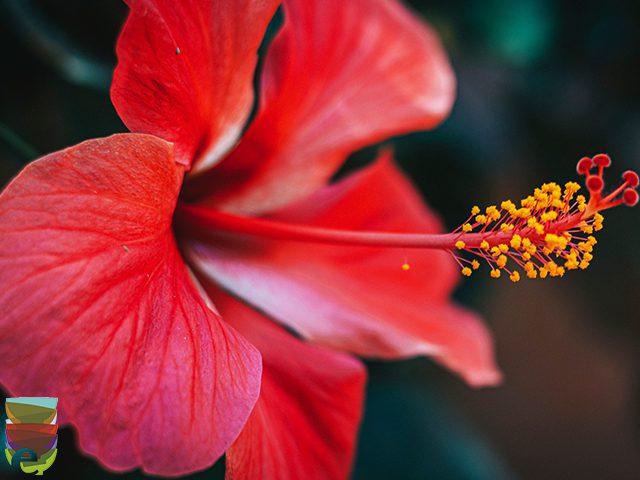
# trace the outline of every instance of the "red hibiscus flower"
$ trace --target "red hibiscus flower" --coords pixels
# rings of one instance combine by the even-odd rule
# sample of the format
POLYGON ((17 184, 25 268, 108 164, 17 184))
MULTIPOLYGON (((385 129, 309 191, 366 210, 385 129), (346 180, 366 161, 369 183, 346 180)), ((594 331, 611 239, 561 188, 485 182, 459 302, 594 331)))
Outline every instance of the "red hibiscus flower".
POLYGON ((393 135, 436 126, 448 113, 454 97, 454 77, 439 43, 432 31, 394 0, 284 0, 284 24, 270 46, 260 73, 259 103, 255 117, 240 139, 254 101, 252 86, 258 48, 279 0, 129 0, 131 12, 117 45, 118 61, 111 97, 123 121, 134 133, 89 141, 41 158, 22 171, 0 195, 0 356, 4 362, 0 381, 12 394, 58 396, 60 420, 76 426, 81 449, 112 470, 122 471, 139 467, 153 474, 178 475, 209 467, 226 451, 228 472, 231 478, 345 478, 349 473, 361 411, 365 371, 353 354, 384 359, 427 354, 477 386, 498 382, 489 335, 474 315, 449 302, 458 273, 447 252, 425 249, 412 251, 410 271, 398 268, 403 249, 375 239, 345 241, 345 231, 435 233, 442 227, 386 152, 375 164, 332 185, 328 181, 352 151, 393 135))

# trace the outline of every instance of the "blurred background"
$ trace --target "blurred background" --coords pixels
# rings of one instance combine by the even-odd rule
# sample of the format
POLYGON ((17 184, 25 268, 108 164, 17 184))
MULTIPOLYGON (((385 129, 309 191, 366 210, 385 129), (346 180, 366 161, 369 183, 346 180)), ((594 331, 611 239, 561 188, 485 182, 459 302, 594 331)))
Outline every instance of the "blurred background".
MULTIPOLYGON (((607 215, 593 264, 587 271, 541 282, 492 281, 488 275, 478 275, 463 283, 455 294, 460 302, 482 313, 494 334, 499 362, 507 379, 499 388, 474 390, 425 359, 393 363, 371 363, 366 409, 354 474, 354 479, 640 479, 639 393, 640 339, 640 211, 620 208, 607 215)), ((607 152, 614 158, 612 177, 629 168, 640 169, 640 3, 636 0, 581 1, 509 0, 408 0, 440 33, 458 76, 459 94, 452 116, 438 130, 394 139, 399 161, 449 227, 457 227, 473 204, 489 205, 506 198, 521 198, 545 180, 563 182, 575 179, 575 163, 581 156, 607 152)), ((115 64, 114 43, 127 10, 120 1, 0 0, 0 42, 3 46, 3 72, 0 76, 0 184, 4 185, 28 160, 90 138, 126 130, 112 108, 108 92, 111 73, 115 64)), ((53 478, 116 478, 74 451, 74 431, 61 430, 59 457, 46 475, 53 478)), ((346 168, 353 168, 372 159, 374 148, 355 154, 346 168)), ((224 466, 220 464, 191 478, 223 478, 224 466)), ((7 465, 0 461, 0 478, 11 478, 7 465)), ((136 472, 117 478, 141 478, 136 472)))

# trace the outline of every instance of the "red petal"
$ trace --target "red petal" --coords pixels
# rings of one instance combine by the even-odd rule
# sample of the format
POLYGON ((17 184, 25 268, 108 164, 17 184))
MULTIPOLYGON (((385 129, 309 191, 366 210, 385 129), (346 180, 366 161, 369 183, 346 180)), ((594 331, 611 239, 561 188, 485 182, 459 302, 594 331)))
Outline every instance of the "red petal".
POLYGON ((153 134, 176 144, 176 158, 186 166, 198 161, 198 168, 210 165, 223 155, 237 140, 253 104, 253 77, 257 58, 256 53, 267 25, 280 1, 274 0, 127 0, 131 11, 117 44, 118 66, 114 74, 111 94, 113 103, 127 127, 133 131, 153 134))
POLYGON ((208 201, 230 210, 252 213, 270 211, 303 197, 320 188, 352 151, 394 135, 434 127, 446 117, 453 103, 455 80, 439 41, 429 27, 394 0, 285 0, 286 24, 268 52, 261 84, 261 102, 259 114, 236 150, 210 174, 215 178, 201 180, 208 189, 216 178, 216 188, 208 201))
MULTIPOLYGON (((234 293, 316 342, 362 355, 388 358, 427 354, 459 373, 472 385, 496 384, 500 376, 495 366, 490 336, 476 316, 452 304, 448 299, 458 274, 450 257, 445 252, 336 246, 275 241, 260 238, 222 237, 214 243, 191 242, 187 250, 195 268, 210 276, 234 293), (406 255, 411 266, 409 272, 400 269, 406 255)), ((356 230, 439 232, 442 226, 435 216, 426 209, 410 183, 389 159, 384 159, 373 166, 273 216, 282 221, 356 230)))
POLYGON ((361 417, 364 386, 366 374, 362 364, 352 357, 308 344, 296 339, 262 315, 227 295, 209 290, 222 315, 260 350, 264 364, 262 387, 259 399, 243 431, 227 453, 227 477, 236 480, 244 479, 281 480, 346 479, 350 472, 359 422, 361 417))
POLYGON ((59 396, 60 413, 78 428, 81 448, 115 471, 140 466, 149 473, 178 475, 205 468, 215 461, 238 435, 258 396, 261 364, 258 352, 208 308, 181 259, 171 232, 171 220, 184 169, 173 161, 171 145, 152 136, 127 134, 89 141, 38 160, 26 168, 0 196, 0 356, 3 360, 0 381, 12 394, 59 396))

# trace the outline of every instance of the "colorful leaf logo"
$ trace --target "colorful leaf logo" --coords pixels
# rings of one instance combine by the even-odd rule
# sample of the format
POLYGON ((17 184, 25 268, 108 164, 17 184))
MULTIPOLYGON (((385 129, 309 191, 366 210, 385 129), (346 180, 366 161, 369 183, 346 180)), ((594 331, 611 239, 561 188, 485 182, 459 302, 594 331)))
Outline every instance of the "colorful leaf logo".
POLYGON ((9 464, 15 467, 20 467, 23 472, 41 475, 53 464, 57 455, 57 398, 51 397, 16 397, 6 399, 5 408, 7 413, 5 454, 9 464))

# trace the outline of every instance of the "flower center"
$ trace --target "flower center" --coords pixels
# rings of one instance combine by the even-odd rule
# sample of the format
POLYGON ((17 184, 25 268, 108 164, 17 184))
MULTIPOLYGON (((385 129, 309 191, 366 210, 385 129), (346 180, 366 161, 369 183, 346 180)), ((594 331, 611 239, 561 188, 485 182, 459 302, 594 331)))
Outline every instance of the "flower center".
MULTIPOLYGON (((281 240, 340 245, 397 248, 422 248, 447 250, 459 265, 463 275, 469 276, 484 263, 489 264, 491 277, 498 278, 504 270, 514 282, 520 281, 520 271, 529 278, 563 276, 567 270, 587 268, 593 257, 593 248, 597 242, 592 234, 604 227, 601 211, 623 204, 634 207, 638 202, 638 175, 632 171, 624 172, 622 185, 603 198, 604 183, 603 172, 612 163, 608 155, 600 154, 592 158, 585 157, 576 164, 578 173, 586 176, 586 186, 589 192, 589 199, 582 195, 575 195, 581 188, 576 182, 567 182, 563 188, 555 183, 546 183, 522 200, 519 207, 508 199, 498 206, 489 206, 483 211, 474 206, 468 219, 452 233, 442 234, 402 233, 342 230, 286 223, 262 218, 240 216, 190 204, 179 204, 176 217, 177 227, 192 237, 206 238, 221 232, 233 233, 281 240), (461 256, 460 252, 466 252, 472 259, 461 256)), ((407 271, 411 266, 405 261, 400 267, 407 271)))

